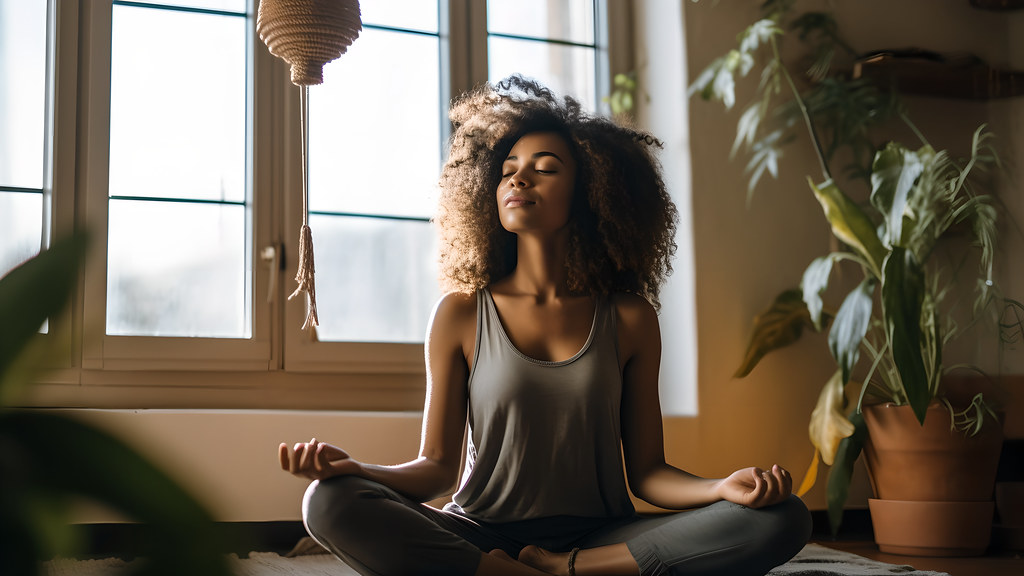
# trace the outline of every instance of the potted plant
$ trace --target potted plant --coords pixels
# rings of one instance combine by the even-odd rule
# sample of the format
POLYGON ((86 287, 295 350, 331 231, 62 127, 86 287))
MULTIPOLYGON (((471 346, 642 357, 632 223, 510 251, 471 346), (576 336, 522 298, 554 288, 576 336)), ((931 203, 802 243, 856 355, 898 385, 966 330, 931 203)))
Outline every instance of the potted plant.
POLYGON ((695 81, 690 92, 733 106, 735 81, 752 71, 758 55, 768 52, 756 98, 740 117, 734 149, 749 152, 750 194, 765 172, 775 176, 782 146, 794 132, 806 132, 814 145, 822 171, 820 180, 808 176, 810 189, 840 245, 809 263, 798 289, 784 291, 758 319, 738 376, 746 376, 766 353, 796 341, 805 327, 829 331, 828 344, 838 369, 822 388, 808 428, 816 453, 799 492, 804 494, 816 481, 819 458, 831 467, 827 489, 828 510, 833 534, 838 530, 855 460, 863 451, 876 498, 869 502, 877 540, 883 551, 931 555, 980 553, 987 545, 992 516, 991 496, 1002 433, 994 409, 980 392, 963 396, 947 376, 958 367, 944 364, 944 347, 958 331, 957 287, 973 292, 971 321, 992 310, 997 299, 993 278, 997 210, 992 196, 974 190, 973 176, 996 161, 984 125, 973 133, 969 157, 961 162, 932 147, 911 122, 896 97, 863 80, 851 79, 831 71, 836 53, 856 54, 838 35, 836 23, 828 13, 807 12, 792 20, 791 27, 812 46, 813 59, 808 71, 810 87, 802 91, 780 56, 778 43, 793 2, 768 0, 762 17, 739 35, 738 47, 710 64, 695 81), (929 442, 973 459, 963 471, 950 466, 930 473, 924 459, 906 454, 906 442, 929 442), (870 128, 895 115, 906 121, 921 141, 913 146, 892 141, 878 148, 870 141, 870 128), (848 175, 865 183, 870 202, 859 204, 840 187, 829 166, 838 149, 851 151, 848 175), (833 311, 823 301, 834 271, 841 266, 858 272, 860 281, 833 311), (980 522, 980 527, 949 534, 950 527, 964 527, 964 520, 945 521, 934 516, 966 509, 980 522), (942 526, 948 531, 936 540, 921 539, 919 527, 942 526), (851 410, 846 391, 856 376, 862 382, 851 410), (952 488, 954 504, 942 503, 936 487, 952 488), (891 488, 892 479, 919 478, 905 488, 891 488), (907 520, 893 529, 880 525, 888 517, 907 520), (980 479, 968 488, 963 472, 980 473, 980 479), (897 501, 893 515, 887 501, 897 501))

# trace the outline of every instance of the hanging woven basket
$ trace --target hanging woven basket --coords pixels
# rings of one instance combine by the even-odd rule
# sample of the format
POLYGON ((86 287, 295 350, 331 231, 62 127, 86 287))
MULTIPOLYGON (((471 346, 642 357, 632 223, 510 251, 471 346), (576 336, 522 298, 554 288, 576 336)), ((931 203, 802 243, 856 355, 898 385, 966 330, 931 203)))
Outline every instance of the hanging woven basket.
POLYGON ((323 84, 323 66, 344 54, 358 36, 362 28, 358 0, 260 0, 257 18, 257 31, 262 41, 268 46, 270 53, 286 61, 291 67, 291 82, 300 86, 323 84))

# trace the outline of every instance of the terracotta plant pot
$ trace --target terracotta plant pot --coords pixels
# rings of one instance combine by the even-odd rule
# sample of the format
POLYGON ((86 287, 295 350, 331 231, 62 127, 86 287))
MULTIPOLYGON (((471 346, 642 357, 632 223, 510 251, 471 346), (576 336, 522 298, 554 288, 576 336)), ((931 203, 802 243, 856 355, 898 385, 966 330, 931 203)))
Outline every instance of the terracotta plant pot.
POLYGON ((882 552, 918 556, 973 556, 983 554, 990 542, 994 506, 993 501, 939 502, 886 500, 869 499, 869 507, 875 534, 875 540, 882 552))
POLYGON ((983 554, 990 541, 994 508, 993 491, 1002 442, 1002 429, 999 421, 989 418, 977 435, 970 436, 951 428, 951 417, 947 407, 937 402, 930 405, 923 426, 919 423, 909 406, 899 406, 889 403, 863 407, 868 436, 864 449, 867 470, 876 499, 868 500, 876 542, 883 552, 911 555, 938 556, 966 556, 983 554))
POLYGON ((880 499, 915 501, 991 501, 1002 442, 1002 429, 998 422, 989 418, 980 432, 972 437, 951 428, 949 411, 941 403, 930 404, 923 427, 917 420, 909 406, 897 406, 891 403, 863 406, 868 435, 864 450, 868 473, 875 496, 880 499))

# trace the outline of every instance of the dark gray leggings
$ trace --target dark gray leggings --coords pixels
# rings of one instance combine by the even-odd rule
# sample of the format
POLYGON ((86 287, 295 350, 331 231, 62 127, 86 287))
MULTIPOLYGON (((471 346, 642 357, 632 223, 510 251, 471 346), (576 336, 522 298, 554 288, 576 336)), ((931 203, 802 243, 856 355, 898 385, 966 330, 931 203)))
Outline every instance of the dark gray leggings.
POLYGON ((635 516, 619 519, 597 519, 558 517, 499 524, 480 522, 453 511, 439 510, 409 499, 385 486, 359 477, 344 476, 310 484, 303 502, 303 519, 310 535, 361 574, 375 576, 417 574, 473 575, 483 553, 500 547, 514 557, 529 543, 560 553, 575 547, 586 548, 625 542, 644 575, 682 574, 699 575, 760 576, 793 557, 808 541, 811 530, 810 515, 801 500, 793 496, 778 505, 756 510, 723 501, 698 509, 657 516, 635 516))

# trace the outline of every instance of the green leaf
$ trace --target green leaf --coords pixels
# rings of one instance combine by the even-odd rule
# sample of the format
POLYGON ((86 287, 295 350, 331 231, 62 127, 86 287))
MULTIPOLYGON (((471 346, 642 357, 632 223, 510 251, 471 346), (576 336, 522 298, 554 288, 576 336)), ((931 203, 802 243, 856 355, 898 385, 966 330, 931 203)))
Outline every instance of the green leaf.
POLYGON ((858 286, 847 295, 836 316, 829 334, 829 346, 833 356, 841 368, 843 385, 849 382, 852 371, 859 358, 859 349, 870 323, 873 306, 873 299, 876 282, 874 278, 866 277, 858 286))
POLYGON ((763 113, 762 107, 760 102, 754 102, 747 108, 741 116, 737 124, 736 136, 730 153, 730 157, 734 157, 741 145, 749 148, 752 144, 757 134, 762 119, 763 113))
POLYGON ((861 255, 872 267, 876 273, 880 270, 886 251, 878 238, 875 227, 864 212, 829 179, 818 187, 808 177, 808 182, 822 207, 834 235, 861 255))
POLYGON ((812 322, 817 330, 821 331, 821 314, 823 306, 821 294, 827 287, 834 260, 829 256, 816 258, 805 270, 801 283, 803 299, 806 305, 812 322))
POLYGON ((921 312, 925 288, 923 271, 912 252, 901 247, 894 247, 884 266, 882 285, 882 296, 883 316, 895 363, 908 401, 919 421, 923 424, 931 395, 920 342, 921 312))
MULTIPOLYGON (((118 510, 152 530, 151 542, 143 554, 147 560, 137 574, 170 576, 193 575, 200 576, 229 574, 223 546, 209 515, 202 506, 165 474, 115 437, 70 418, 38 411, 7 411, 0 413, 0 444, 6 448, 0 455, 0 470, 17 470, 11 484, 14 488, 32 492, 31 497, 52 499, 67 496, 90 498, 118 510)), ((12 526, 2 525, 0 533, 6 533, 12 526)), ((18 558, 3 558, 2 562, 18 562, 18 558)), ((5 524, 11 519, 0 515, 5 524)), ((25 553, 32 554, 31 547, 26 547, 25 553)))
POLYGON ((0 386, 7 379, 3 377, 15 360, 38 332, 44 321, 57 315, 67 303, 77 281, 78 269, 87 239, 82 232, 56 241, 51 247, 13 269, 0 280, 0 364, 0 386))
POLYGON ((909 194, 924 169, 924 165, 917 154, 896 143, 891 142, 876 154, 872 167, 871 182, 872 186, 871 203, 884 215, 887 229, 887 245, 902 245, 902 224, 909 194))
POLYGON ((757 316, 754 321, 754 329, 747 347, 744 359, 733 377, 742 378, 748 375, 765 354, 791 344, 799 339, 805 326, 812 326, 805 303, 799 290, 791 289, 778 295, 769 308, 757 316))
POLYGON ((867 436, 866 425, 862 414, 854 410, 849 417, 850 422, 854 425, 854 433, 840 441, 834 464, 831 468, 826 488, 826 496, 831 533, 834 537, 837 533, 841 524, 844 506, 847 500, 855 462, 861 453, 867 436))

